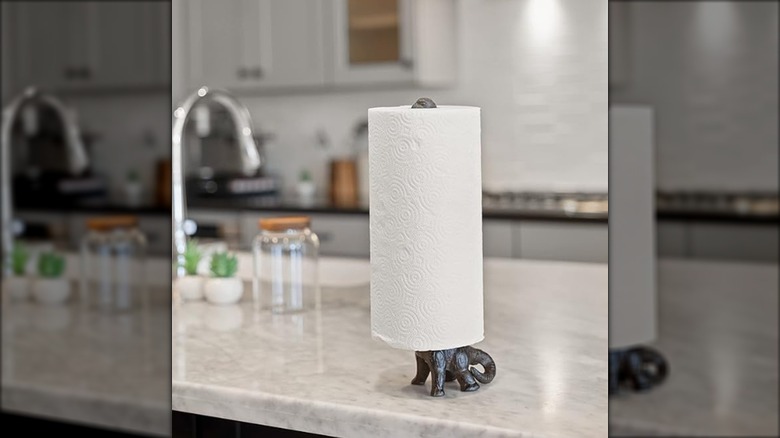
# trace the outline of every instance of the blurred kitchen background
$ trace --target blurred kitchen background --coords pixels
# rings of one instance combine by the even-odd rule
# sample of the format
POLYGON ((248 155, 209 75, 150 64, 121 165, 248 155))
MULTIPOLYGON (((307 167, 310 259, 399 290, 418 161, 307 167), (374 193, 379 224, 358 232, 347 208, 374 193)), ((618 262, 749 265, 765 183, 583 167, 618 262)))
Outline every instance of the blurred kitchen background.
POLYGON ((15 123, 11 155, 15 218, 24 223, 20 238, 54 241, 61 247, 75 249, 85 230, 85 218, 96 215, 124 213, 137 215, 150 240, 149 253, 163 255, 170 253, 170 57, 171 19, 169 2, 116 2, 110 5, 97 2, 46 2, 2 1, 2 103, 4 107, 31 85, 60 99, 75 115, 89 163, 87 170, 74 175, 63 168, 69 159, 64 146, 63 126, 56 114, 45 106, 29 106, 15 123))
POLYGON ((435 0, 420 2, 404 0, 253 1, 224 3, 196 0, 173 2, 173 96, 176 103, 202 85, 230 90, 250 111, 264 163, 259 173, 251 178, 238 173, 228 113, 215 107, 191 115, 185 143, 188 181, 188 217, 196 220, 201 243, 211 238, 228 241, 232 247, 247 249, 257 232, 257 217, 294 213, 311 215, 313 230, 321 237, 321 254, 367 258, 369 253, 366 116, 368 107, 411 104, 424 95, 441 104, 473 105, 482 107, 482 152, 485 256, 607 262, 607 113, 607 4, 602 1, 513 1, 435 0))
POLYGON ((34 435, 69 432, 79 436, 106 436, 167 435, 170 430, 170 359, 171 145, 170 60, 171 17, 170 1, 99 2, 95 1, 1 1, 3 139, 2 186, 2 369, 2 424, 34 435), (78 254, 82 241, 88 250, 78 254))
MULTIPOLYGON (((667 379, 648 391, 636 392, 623 388, 610 399, 610 436, 778 436, 778 2, 753 1, 685 1, 665 2, 610 2, 610 126, 611 240, 617 235, 617 218, 622 205, 634 205, 636 210, 650 203, 628 197, 616 198, 628 185, 640 183, 647 168, 654 168, 656 257, 643 262, 658 273, 643 282, 635 274, 636 260, 610 259, 610 301, 652 283, 653 298, 647 308, 654 308, 653 340, 644 344, 667 358, 669 373, 667 379), (620 154, 640 141, 652 149, 651 158, 637 161, 641 154, 620 154), (620 284, 612 281, 618 268, 635 277, 620 284), (629 119, 631 111, 643 117, 629 119)), ((633 316, 610 310, 610 342, 627 333, 633 316)), ((628 246, 640 243, 629 232, 610 242, 614 255, 628 246)))

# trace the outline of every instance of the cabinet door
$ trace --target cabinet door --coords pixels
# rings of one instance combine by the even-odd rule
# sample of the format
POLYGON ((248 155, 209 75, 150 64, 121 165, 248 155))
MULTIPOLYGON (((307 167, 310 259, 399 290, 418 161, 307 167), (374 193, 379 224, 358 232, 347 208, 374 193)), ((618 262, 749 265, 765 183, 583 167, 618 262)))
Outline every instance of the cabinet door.
POLYGON ((162 3, 106 2, 21 2, 12 9, 15 59, 18 64, 15 69, 17 88, 32 85, 55 91, 70 91, 162 85, 167 86, 170 82, 169 63, 163 48, 171 38, 164 33, 169 25, 166 6, 162 3))
POLYGON ((303 0, 240 0, 223 3, 205 0, 197 0, 188 4, 190 13, 190 50, 192 75, 190 81, 193 88, 203 85, 232 89, 260 89, 315 86, 324 84, 324 71, 322 41, 322 3, 303 0))
POLYGON ((75 48, 84 44, 85 37, 84 28, 77 25, 78 18, 83 16, 84 5, 70 4, 63 2, 15 2, 7 4, 7 12, 12 17, 7 23, 12 26, 11 32, 14 42, 7 47, 12 53, 13 60, 16 65, 12 67, 14 74, 14 83, 13 92, 17 93, 27 86, 35 86, 56 89, 63 88, 71 78, 75 48))
POLYGON ((412 1, 406 0, 333 0, 328 3, 330 20, 328 20, 333 65, 331 70, 335 84, 366 84, 380 82, 408 82, 414 80, 413 51, 412 1))
POLYGON ((164 86, 170 84, 169 53, 167 58, 164 46, 170 45, 170 39, 166 31, 169 27, 169 9, 164 2, 88 2, 91 35, 88 39, 90 59, 87 66, 88 79, 91 86, 102 88, 164 86))
POLYGON ((205 0, 194 0, 185 3, 189 19, 188 31, 190 58, 190 74, 189 81, 192 89, 205 85, 228 88, 236 88, 242 86, 246 75, 245 71, 239 72, 245 61, 242 54, 244 50, 242 30, 244 26, 243 16, 244 0, 235 0, 227 2, 221 2, 205 0))

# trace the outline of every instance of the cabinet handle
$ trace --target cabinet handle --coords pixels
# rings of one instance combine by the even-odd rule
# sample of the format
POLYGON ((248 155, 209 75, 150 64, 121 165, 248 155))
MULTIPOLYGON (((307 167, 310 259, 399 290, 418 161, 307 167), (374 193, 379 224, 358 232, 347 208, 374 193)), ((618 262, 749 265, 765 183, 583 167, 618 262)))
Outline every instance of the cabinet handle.
POLYGON ((244 67, 240 67, 237 72, 237 76, 241 79, 246 79, 248 75, 248 69, 244 67))
POLYGON ((410 69, 413 67, 413 62, 411 59, 407 58, 401 58, 399 61, 400 65, 405 68, 410 69))
POLYGON ((81 72, 81 78, 83 79, 87 79, 91 78, 92 73, 90 68, 85 66, 86 67, 82 67, 81 72))
POLYGON ((251 73, 254 78, 257 79, 261 78, 263 75, 262 69, 260 67, 256 67, 252 69, 251 73))

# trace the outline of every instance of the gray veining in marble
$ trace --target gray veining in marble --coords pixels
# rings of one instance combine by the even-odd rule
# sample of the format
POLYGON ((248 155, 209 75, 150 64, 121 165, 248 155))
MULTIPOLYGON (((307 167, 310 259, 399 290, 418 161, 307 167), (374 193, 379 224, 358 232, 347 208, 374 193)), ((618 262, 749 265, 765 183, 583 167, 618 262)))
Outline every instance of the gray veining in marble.
POLYGON ((485 340, 477 345, 492 354, 498 365, 497 379, 473 393, 460 393, 455 382, 448 384, 445 398, 430 398, 428 382, 425 387, 409 385, 415 371, 414 353, 393 349, 370 338, 368 276, 356 286, 323 287, 321 311, 297 315, 276 316, 255 310, 251 302, 219 307, 202 302, 174 304, 173 365, 173 410, 340 437, 602 437, 607 435, 607 265, 499 260, 485 261, 485 340))
POLYGON ((670 368, 669 377, 662 385, 646 393, 621 395, 610 400, 610 433, 623 436, 778 436, 778 269, 777 265, 677 260, 660 260, 659 269, 659 338, 651 345, 666 355, 670 368))
POLYGON ((31 301, 21 302, 10 301, 4 294, 2 321, 2 407, 4 411, 139 433, 164 436, 170 434, 170 360, 168 338, 170 331, 170 288, 149 288, 151 297, 146 306, 121 314, 113 314, 85 308, 75 295, 69 303, 58 306, 45 306, 31 301))

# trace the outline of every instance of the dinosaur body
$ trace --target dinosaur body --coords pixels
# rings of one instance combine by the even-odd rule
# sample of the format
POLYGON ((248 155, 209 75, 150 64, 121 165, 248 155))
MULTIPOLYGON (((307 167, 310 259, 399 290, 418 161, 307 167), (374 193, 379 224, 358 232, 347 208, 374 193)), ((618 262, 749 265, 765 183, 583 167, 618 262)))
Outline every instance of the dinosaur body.
POLYGON ((496 373, 495 363, 491 357, 482 350, 467 346, 447 350, 421 351, 415 352, 417 364, 417 374, 411 383, 415 385, 423 385, 427 379, 428 375, 432 374, 431 396, 438 397, 444 396, 444 381, 458 380, 462 391, 474 391, 479 389, 479 383, 488 383, 492 381, 496 373), (471 365, 483 365, 485 372, 481 372, 471 365))

